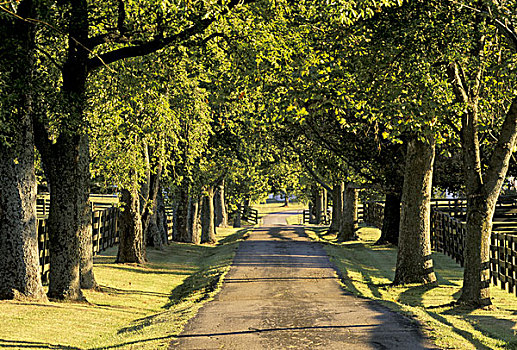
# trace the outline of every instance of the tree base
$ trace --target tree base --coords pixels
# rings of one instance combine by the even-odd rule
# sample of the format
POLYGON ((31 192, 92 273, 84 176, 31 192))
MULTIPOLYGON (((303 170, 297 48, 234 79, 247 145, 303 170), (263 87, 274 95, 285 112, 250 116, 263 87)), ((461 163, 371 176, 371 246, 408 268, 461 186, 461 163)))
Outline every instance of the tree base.
POLYGON ((401 286, 409 284, 418 284, 428 286, 436 286, 438 285, 436 277, 434 272, 430 272, 430 273, 420 276, 415 279, 414 274, 407 274, 406 276, 402 276, 396 273, 396 275, 392 284, 394 286, 401 286))
POLYGON ((48 299, 42 288, 39 292, 28 294, 21 293, 20 291, 13 289, 7 290, 0 291, 0 300, 26 301, 32 301, 47 302, 48 299))
POLYGON ((456 303, 458 305, 469 310, 474 310, 479 309, 483 310, 492 311, 496 310, 496 308, 492 303, 491 299, 490 298, 484 299, 473 300, 469 298, 467 300, 461 296, 456 303))
POLYGON ((49 301, 60 302, 68 302, 85 303, 89 302, 87 300, 80 290, 78 291, 80 292, 71 291, 68 293, 53 293, 49 292, 47 295, 49 301))

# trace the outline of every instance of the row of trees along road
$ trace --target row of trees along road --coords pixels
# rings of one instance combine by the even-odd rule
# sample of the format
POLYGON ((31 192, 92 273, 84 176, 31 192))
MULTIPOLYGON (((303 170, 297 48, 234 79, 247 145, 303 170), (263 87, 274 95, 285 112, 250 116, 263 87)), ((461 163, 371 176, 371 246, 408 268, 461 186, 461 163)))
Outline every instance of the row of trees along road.
POLYGON ((0 298, 45 298, 38 271, 35 205, 36 186, 34 163, 36 145, 51 194, 51 207, 48 223, 52 247, 49 298, 82 300, 81 288, 96 288, 92 260, 89 194, 91 181, 104 188, 116 186, 120 190, 123 208, 118 262, 145 263, 145 245, 163 245, 162 200, 173 202, 176 212, 176 239, 190 243, 215 242, 215 222, 226 223, 223 200, 228 199, 233 210, 267 188, 268 183, 283 192, 309 179, 331 192, 336 210, 332 228, 342 240, 353 238, 354 225, 338 218, 353 200, 357 185, 373 188, 386 196, 385 217, 380 243, 396 243, 399 248, 394 283, 435 283, 428 232, 434 158, 452 162, 455 150, 460 150, 464 180, 459 184, 443 174, 434 177, 442 187, 460 186, 467 195, 467 243, 463 292, 459 301, 477 307, 490 306, 488 261, 491 221, 517 135, 517 112, 514 101, 516 33, 512 25, 514 1, 499 2, 473 1, 338 1, 332 4, 314 1, 190 1, 175 4, 161 1, 125 1, 89 2, 84 0, 52 1, 24 0, 0 4, 0 67, 0 298), (302 168, 306 175, 281 178, 278 173, 299 174, 302 168))

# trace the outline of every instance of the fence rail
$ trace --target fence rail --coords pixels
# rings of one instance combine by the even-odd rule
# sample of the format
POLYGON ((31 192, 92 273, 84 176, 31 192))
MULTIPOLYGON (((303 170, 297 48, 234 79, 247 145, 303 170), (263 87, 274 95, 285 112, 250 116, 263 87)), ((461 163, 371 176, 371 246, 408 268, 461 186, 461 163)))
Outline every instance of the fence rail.
MULTIPOLYGON (((326 213, 323 209, 320 213, 320 223, 318 224, 325 225, 330 225, 331 221, 331 209, 327 209, 326 213)), ((304 209, 303 212, 303 224, 308 223, 313 223, 311 219, 311 214, 309 209, 304 209)))
POLYGON ((377 227, 381 230, 384 217, 384 203, 377 201, 371 201, 364 203, 363 208, 364 206, 363 213, 363 221, 368 224, 377 227))
MULTIPOLYGON (((109 208, 120 203, 117 195, 91 194, 90 193, 89 200, 93 210, 104 209, 109 208)), ((48 216, 50 208, 50 194, 38 194, 37 196, 36 209, 38 218, 44 218, 48 216)))
MULTIPOLYGON (((92 232, 93 254, 95 255, 115 245, 119 242, 119 237, 118 222, 120 213, 120 209, 114 205, 113 199, 108 198, 104 201, 92 201, 92 197, 96 200, 100 198, 92 196, 89 199, 96 204, 92 206, 92 232)), ((38 215, 37 226, 39 256, 40 268, 43 284, 48 282, 50 267, 50 255, 51 251, 50 246, 49 234, 47 226, 47 216, 38 215)), ((167 234, 169 242, 173 239, 173 213, 172 208, 166 208, 167 230, 167 234)), ((43 197, 39 203, 40 209, 39 213, 46 213, 48 216, 48 198, 43 197)))
POLYGON ((246 221, 255 225, 258 224, 259 219, 258 218, 258 210, 248 207, 241 206, 240 208, 241 218, 242 220, 246 221))
MULTIPOLYGON (((490 272, 492 284, 517 295, 517 222, 510 221, 515 215, 516 207, 514 199, 505 201, 504 198, 497 206, 496 219, 493 223, 493 231, 491 236, 490 253, 490 272)), ((462 219, 465 211, 453 206, 455 200, 433 200, 431 215, 431 245, 433 250, 444 253, 452 258, 463 267, 466 242, 466 224, 462 219)), ((378 202, 368 202, 365 206, 365 222, 380 228, 382 224, 382 204, 378 202)), ((458 202, 458 207, 466 203, 458 202)))
MULTIPOLYGON (((332 221, 332 206, 330 206, 327 210, 327 212, 321 211, 320 216, 321 220, 320 224, 325 225, 330 225, 332 221)), ((364 213, 365 207, 363 204, 359 204, 357 208, 357 218, 358 222, 363 221, 364 217, 364 213)), ((302 222, 303 224, 310 223, 311 223, 311 214, 309 209, 304 209, 303 211, 303 215, 302 222)))
POLYGON ((491 237, 490 258, 490 266, 492 282, 495 285, 499 285, 499 287, 517 295, 517 235, 504 233, 494 232, 491 237))

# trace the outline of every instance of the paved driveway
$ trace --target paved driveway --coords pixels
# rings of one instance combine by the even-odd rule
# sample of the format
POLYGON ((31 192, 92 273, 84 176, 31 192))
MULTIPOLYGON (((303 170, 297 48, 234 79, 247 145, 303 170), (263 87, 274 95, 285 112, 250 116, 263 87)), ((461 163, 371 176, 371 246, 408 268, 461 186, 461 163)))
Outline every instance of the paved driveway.
POLYGON ((340 285, 336 274, 320 244, 310 241, 304 233, 303 227, 284 225, 286 213, 277 213, 264 217, 264 227, 257 228, 250 234, 250 238, 240 244, 232 267, 225 280, 222 290, 214 300, 206 304, 189 323, 179 338, 171 343, 171 349, 388 349, 430 349, 434 348, 421 337, 416 326, 406 318, 391 312, 372 301, 355 297, 344 292, 340 285))

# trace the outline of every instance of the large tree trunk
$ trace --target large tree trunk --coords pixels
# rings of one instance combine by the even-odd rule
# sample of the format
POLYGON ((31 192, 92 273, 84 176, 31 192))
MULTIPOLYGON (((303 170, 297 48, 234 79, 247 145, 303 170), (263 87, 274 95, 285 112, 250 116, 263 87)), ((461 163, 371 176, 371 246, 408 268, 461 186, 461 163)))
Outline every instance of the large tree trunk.
POLYGON ((200 221, 201 217, 200 204, 201 200, 195 197, 191 197, 189 201, 188 227, 189 239, 188 243, 199 244, 201 241, 201 225, 200 221))
POLYGON ((144 236, 148 245, 161 249, 163 248, 163 243, 160 233, 157 220, 157 200, 160 189, 160 179, 162 171, 162 165, 158 164, 156 168, 156 173, 151 175, 149 179, 148 196, 142 216, 142 221, 144 232, 144 236))
POLYGON ((341 182, 334 185, 332 193, 333 195, 332 218, 331 224, 329 228, 329 232, 339 232, 342 225, 342 219, 344 206, 344 202, 343 198, 344 194, 344 184, 345 183, 341 182))
POLYGON ((387 193, 385 201, 383 221, 381 231, 381 236, 375 244, 391 244, 398 245, 399 234, 400 218, 400 213, 401 201, 402 193, 387 193))
POLYGON ((342 219, 342 223, 338 237, 339 241, 346 241, 350 240, 355 239, 355 234, 358 225, 357 221, 358 197, 358 190, 350 184, 348 184, 345 190, 344 213, 342 219))
POLYGON ((50 146, 50 152, 45 148, 41 152, 48 181, 51 195, 48 223, 50 250, 49 297, 54 299, 73 300, 80 300, 84 299, 80 288, 81 274, 84 278, 87 286, 95 286, 93 275, 93 251, 91 221, 91 208, 89 204, 89 172, 88 139, 87 135, 72 135, 65 133, 60 135, 56 143, 50 146))
MULTIPOLYGON (((31 116, 32 102, 31 91, 32 71, 34 56, 34 26, 16 19, 8 20, 4 18, 0 25, 0 36, 2 40, 0 47, 0 74, 7 72, 7 84, 0 89, 0 100, 5 101, 0 112, 0 119, 4 124, 0 126, 1 136, 9 135, 10 147, 0 140, 0 299, 46 299, 42 286, 38 254, 36 214, 36 180, 34 170, 34 137, 31 116), (7 133, 1 128, 11 126, 11 133, 7 133)), ((18 8, 18 14, 23 17, 32 17, 33 7, 32 1, 22 1, 18 8)))
POLYGON ((135 185, 131 191, 124 189, 121 192, 122 212, 119 219, 119 232, 120 238, 116 262, 121 263, 131 263, 144 264, 146 261, 144 239, 143 230, 140 212, 140 203, 136 182, 135 185))
POLYGON ((68 30, 69 35, 67 57, 62 69, 62 87, 61 92, 66 110, 62 115, 58 138, 55 143, 51 141, 40 121, 35 119, 36 142, 42 156, 43 163, 50 186, 51 196, 51 205, 48 224, 50 236, 50 272, 49 297, 60 299, 79 300, 83 298, 80 288, 80 273, 85 285, 95 286, 92 269, 91 214, 88 200, 89 190, 89 148, 84 115, 86 100, 85 92, 89 53, 82 43, 86 42, 89 28, 87 3, 83 1, 70 2, 68 30))
POLYGON ((175 236, 175 240, 179 242, 191 242, 191 238, 188 227, 189 227, 189 209, 190 205, 188 185, 183 183, 179 191, 177 207, 177 216, 175 228, 176 233, 175 236))
POLYGON ((201 215, 202 229, 201 242, 206 243, 215 244, 217 241, 216 237, 214 205, 214 188, 210 186, 207 190, 207 195, 203 196, 202 205, 202 217, 201 215))
POLYGON ((324 220, 324 210, 326 210, 325 205, 325 198, 324 196, 325 194, 323 189, 318 188, 316 194, 314 209, 315 218, 314 223, 318 225, 322 223, 324 220))
POLYGON ((223 179, 219 185, 218 185, 214 200, 215 210, 215 221, 216 227, 228 227, 228 216, 226 208, 225 199, 225 182, 223 179))
POLYGON ((241 216, 241 211, 242 205, 240 201, 237 205, 237 210, 235 214, 233 225, 234 228, 238 228, 242 227, 241 216))
POLYGON ((287 191, 282 192, 284 193, 284 207, 288 207, 289 205, 289 193, 288 195, 287 191))
POLYGON ((482 172, 477 126, 477 104, 469 105, 468 113, 462 118, 462 131, 461 135, 464 169, 467 193, 467 217, 466 250, 464 254, 464 280, 461 297, 458 302, 474 307, 487 307, 492 305, 489 286, 490 280, 490 238, 492 227, 492 221, 498 197, 507 172, 512 151, 516 144, 517 134, 517 99, 514 99, 508 111, 496 145, 489 161, 488 166, 483 177, 482 172))
POLYGON ((328 220, 328 192, 326 188, 323 188, 322 191, 322 197, 323 195, 322 202, 322 221, 327 222, 328 220))
POLYGON ((167 228, 167 219, 166 210, 162 191, 160 188, 156 199, 157 203, 156 208, 156 223, 159 234, 161 238, 162 243, 166 245, 169 243, 167 228))
POLYGON ((486 307, 491 305, 490 288, 490 237, 492 230, 492 219, 497 199, 488 200, 483 196, 468 199, 467 216, 466 249, 464 253, 464 278, 462 292, 458 302, 470 305, 474 307, 486 307))
POLYGON ((431 283, 436 282, 431 255, 430 232, 430 201, 431 197, 433 165, 435 153, 435 145, 432 139, 427 144, 415 138, 409 141, 407 150, 405 174, 403 188, 399 239, 396 269, 394 281, 395 285, 410 283, 431 283))

